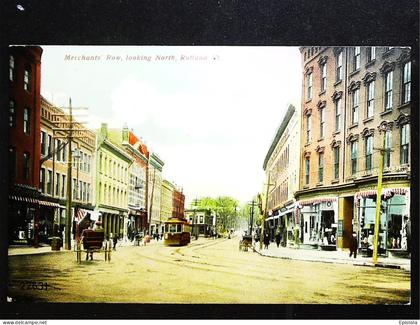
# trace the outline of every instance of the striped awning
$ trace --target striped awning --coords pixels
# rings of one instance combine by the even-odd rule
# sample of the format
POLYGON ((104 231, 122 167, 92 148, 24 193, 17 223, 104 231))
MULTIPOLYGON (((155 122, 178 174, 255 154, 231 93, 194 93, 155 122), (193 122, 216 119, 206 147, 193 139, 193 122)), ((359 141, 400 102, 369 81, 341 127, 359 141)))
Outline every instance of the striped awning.
MULTIPOLYGON (((382 189, 382 191, 381 195, 383 195, 385 199, 392 197, 394 194, 401 195, 405 195, 410 190, 407 188, 384 188, 386 189, 382 189)), ((370 197, 375 197, 377 194, 377 190, 368 190, 364 191, 357 192, 354 196, 355 200, 360 200, 361 198, 370 197)))
POLYGON ((318 204, 324 202, 333 202, 337 201, 337 197, 328 197, 326 198, 318 198, 309 200, 301 201, 297 202, 297 205, 303 206, 308 205, 318 204))
POLYGON ((44 206, 53 207, 59 207, 61 206, 57 203, 46 201, 41 200, 29 197, 15 196, 11 195, 13 196, 9 196, 9 199, 20 202, 24 202, 32 204, 36 204, 44 206))

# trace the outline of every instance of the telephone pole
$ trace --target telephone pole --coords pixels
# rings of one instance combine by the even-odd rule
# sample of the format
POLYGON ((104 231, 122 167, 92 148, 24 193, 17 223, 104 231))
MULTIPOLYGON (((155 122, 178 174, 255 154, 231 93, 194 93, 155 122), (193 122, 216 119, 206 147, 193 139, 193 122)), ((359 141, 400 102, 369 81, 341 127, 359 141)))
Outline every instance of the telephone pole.
POLYGON ((381 209, 382 182, 384 166, 384 157, 386 148, 386 134, 389 129, 386 127, 379 130, 384 132, 383 139, 382 147, 378 149, 381 155, 380 160, 377 189, 376 211, 375 222, 374 242, 373 259, 373 264, 377 264, 378 255, 379 247, 379 237, 381 209))
POLYGON ((264 237, 264 231, 266 215, 268 214, 268 199, 269 187, 273 185, 275 185, 270 183, 270 171, 268 174, 268 178, 266 191, 265 202, 265 206, 264 208, 262 221, 260 239, 260 250, 262 250, 262 248, 264 237))
POLYGON ((253 223, 254 209, 256 205, 256 203, 254 199, 253 199, 250 205, 250 226, 249 233, 252 238, 253 223))
POLYGON ((67 139, 68 150, 67 173, 67 188, 66 215, 65 240, 65 250, 71 250, 71 238, 72 218, 71 214, 72 200, 72 162, 73 158, 72 145, 72 141, 75 139, 83 139, 87 138, 83 134, 86 130, 81 129, 80 126, 83 122, 73 121, 73 109, 88 109, 85 107, 72 107, 71 98, 69 98, 69 107, 61 107, 69 110, 68 115, 67 113, 59 114, 54 114, 55 123, 54 121, 55 126, 57 127, 53 128, 54 139, 60 138, 67 139), (66 135, 55 136, 55 132, 66 133, 66 135), (69 121, 62 121, 67 119, 69 121), (78 126, 74 125, 77 124, 78 126))

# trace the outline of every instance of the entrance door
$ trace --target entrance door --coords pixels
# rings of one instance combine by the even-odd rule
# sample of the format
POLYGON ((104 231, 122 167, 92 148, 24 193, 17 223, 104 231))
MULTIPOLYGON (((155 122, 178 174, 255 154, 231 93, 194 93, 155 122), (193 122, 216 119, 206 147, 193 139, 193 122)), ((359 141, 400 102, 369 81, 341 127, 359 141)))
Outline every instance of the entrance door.
POLYGON ((303 241, 304 244, 308 244, 310 240, 310 216, 306 214, 305 213, 304 218, 303 241))

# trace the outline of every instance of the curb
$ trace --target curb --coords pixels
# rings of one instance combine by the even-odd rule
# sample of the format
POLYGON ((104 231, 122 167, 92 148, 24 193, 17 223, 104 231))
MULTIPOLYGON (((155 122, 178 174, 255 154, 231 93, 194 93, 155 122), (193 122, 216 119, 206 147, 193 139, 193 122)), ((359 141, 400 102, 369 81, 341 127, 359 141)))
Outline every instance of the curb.
POLYGON ((316 262, 323 263, 336 264, 334 263, 352 265, 356 266, 375 267, 380 268, 399 269, 403 269, 410 272, 412 271, 400 265, 379 263, 375 265, 375 264, 367 262, 362 262, 350 263, 340 259, 328 260, 319 260, 300 258, 296 258, 281 256, 267 255, 257 250, 253 247, 253 251, 257 253, 261 256, 272 258, 277 258, 287 260, 291 260, 309 262, 316 262))

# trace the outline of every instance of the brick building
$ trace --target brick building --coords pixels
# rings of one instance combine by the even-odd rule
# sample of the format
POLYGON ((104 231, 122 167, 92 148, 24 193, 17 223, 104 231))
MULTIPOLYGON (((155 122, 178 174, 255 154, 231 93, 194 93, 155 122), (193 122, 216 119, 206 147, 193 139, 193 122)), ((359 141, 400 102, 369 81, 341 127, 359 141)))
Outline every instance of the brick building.
POLYGON ((184 218, 185 208, 185 196, 182 191, 182 189, 174 188, 173 193, 173 207, 172 216, 178 218, 184 218))
POLYGON ((9 242, 28 244, 39 246, 39 208, 50 204, 40 199, 39 186, 40 156, 40 108, 41 100, 40 93, 42 48, 35 46, 14 46, 9 48, 9 80, 10 84, 9 99, 9 119, 10 135, 9 140, 9 172, 10 177, 9 202, 9 242))
POLYGON ((382 147, 385 137, 385 166, 383 182, 383 212, 381 217, 380 244, 383 250, 395 248, 408 250, 410 243, 410 150, 411 72, 410 49, 401 47, 301 47, 303 69, 301 155, 301 167, 300 189, 296 194, 301 230, 301 241, 306 244, 315 244, 328 241, 328 245, 336 245, 341 248, 349 246, 349 239, 353 232, 357 233, 359 242, 373 234, 375 219, 376 186, 381 154, 378 149, 382 147))
MULTIPOLYGON (((55 205, 46 207, 40 211, 41 236, 46 242, 51 236, 61 235, 66 225, 67 180, 68 174, 68 159, 67 132, 55 130, 59 128, 67 128, 71 117, 64 110, 55 106, 43 97, 41 97, 41 135, 40 139, 41 149, 40 190, 44 200, 55 205), (56 225, 57 231, 53 230, 56 225)), ((83 130, 82 137, 74 137, 72 141, 72 158, 72 221, 77 213, 93 213, 95 203, 94 196, 94 188, 96 135, 79 123, 73 123, 74 129, 83 130)), ((76 231, 76 227, 73 223, 73 235, 76 231)))

